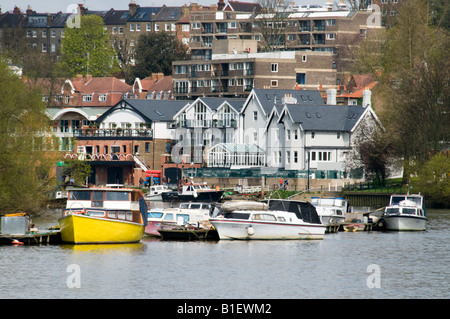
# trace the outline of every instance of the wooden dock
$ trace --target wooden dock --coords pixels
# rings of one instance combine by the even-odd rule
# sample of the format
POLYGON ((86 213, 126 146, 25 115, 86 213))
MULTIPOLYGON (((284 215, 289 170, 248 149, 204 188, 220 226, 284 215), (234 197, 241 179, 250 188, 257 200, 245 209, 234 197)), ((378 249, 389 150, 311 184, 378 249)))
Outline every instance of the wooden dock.
POLYGON ((46 232, 27 233, 19 235, 9 234, 0 234, 0 245, 39 245, 60 244, 61 242, 60 230, 50 230, 46 232))
POLYGON ((340 222, 342 223, 331 224, 326 226, 326 230, 325 233, 336 233, 340 231, 369 231, 379 230, 374 223, 365 223, 345 222, 340 222), (352 227, 352 225, 356 225, 355 224, 364 226, 362 230, 360 227, 352 227))

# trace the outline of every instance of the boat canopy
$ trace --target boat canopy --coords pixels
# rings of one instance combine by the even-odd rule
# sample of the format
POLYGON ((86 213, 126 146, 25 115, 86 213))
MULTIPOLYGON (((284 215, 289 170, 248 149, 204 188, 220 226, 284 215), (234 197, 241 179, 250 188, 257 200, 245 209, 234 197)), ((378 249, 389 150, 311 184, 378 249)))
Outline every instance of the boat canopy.
POLYGON ((291 212, 296 214, 297 218, 301 219, 305 222, 317 224, 321 224, 321 221, 314 206, 308 202, 297 201, 283 200, 270 200, 267 202, 269 206, 269 210, 278 210, 291 212))

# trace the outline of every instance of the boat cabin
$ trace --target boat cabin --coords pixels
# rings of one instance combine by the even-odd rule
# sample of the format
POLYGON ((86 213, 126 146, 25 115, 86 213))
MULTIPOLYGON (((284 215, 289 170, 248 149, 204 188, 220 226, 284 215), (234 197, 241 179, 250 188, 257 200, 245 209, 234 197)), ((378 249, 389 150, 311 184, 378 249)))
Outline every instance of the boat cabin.
POLYGON ((416 201, 410 200, 411 199, 402 200, 396 204, 393 205, 386 208, 385 212, 386 216, 395 215, 421 216, 425 216, 425 211, 418 205, 420 205, 417 200, 418 199, 416 196, 416 201))
POLYGON ((80 188, 68 189, 68 197, 66 207, 67 210, 76 209, 97 208, 121 210, 139 210, 139 200, 142 196, 142 192, 136 189, 116 188, 88 188, 84 189, 80 188))

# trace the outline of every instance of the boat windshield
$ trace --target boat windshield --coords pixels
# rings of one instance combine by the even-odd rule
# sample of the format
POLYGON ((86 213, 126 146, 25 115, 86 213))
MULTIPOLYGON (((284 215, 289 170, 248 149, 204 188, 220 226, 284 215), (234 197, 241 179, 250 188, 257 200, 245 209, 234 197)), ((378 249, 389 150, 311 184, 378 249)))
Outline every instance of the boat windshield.
POLYGON ((164 215, 163 214, 162 212, 148 212, 148 218, 160 218, 164 215))
POLYGON ((386 214, 398 214, 399 212, 399 208, 387 208, 386 210, 386 214))
POLYGON ((79 191, 73 190, 75 191, 70 191, 69 199, 72 200, 90 200, 91 194, 91 192, 89 191, 79 191))
POLYGON ((177 222, 179 222, 181 218, 182 222, 180 222, 184 224, 187 223, 189 220, 189 215, 187 214, 178 214, 176 215, 177 219, 176 217, 177 222))
POLYGON ((415 214, 416 210, 413 208, 403 208, 402 211, 403 214, 415 214))
POLYGON ((250 213, 232 212, 226 212, 224 215, 225 218, 236 219, 241 219, 245 220, 249 219, 250 213))

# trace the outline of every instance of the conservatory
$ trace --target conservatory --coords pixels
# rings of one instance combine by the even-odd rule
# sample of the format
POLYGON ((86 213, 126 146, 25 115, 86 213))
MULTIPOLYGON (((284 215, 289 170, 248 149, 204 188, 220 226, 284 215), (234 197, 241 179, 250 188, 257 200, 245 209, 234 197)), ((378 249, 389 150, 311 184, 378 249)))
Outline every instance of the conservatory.
POLYGON ((219 143, 211 148, 208 152, 208 167, 231 167, 235 168, 242 167, 258 167, 265 166, 266 161, 265 156, 265 151, 256 145, 252 144, 221 143, 219 143))

